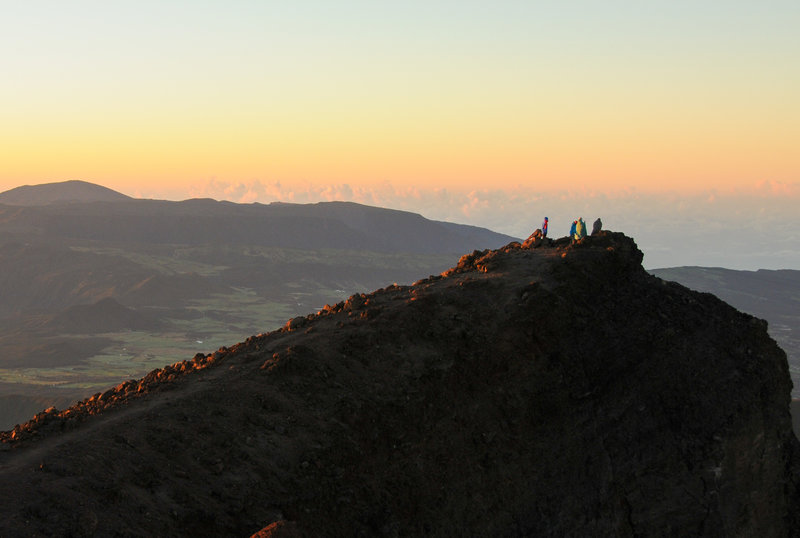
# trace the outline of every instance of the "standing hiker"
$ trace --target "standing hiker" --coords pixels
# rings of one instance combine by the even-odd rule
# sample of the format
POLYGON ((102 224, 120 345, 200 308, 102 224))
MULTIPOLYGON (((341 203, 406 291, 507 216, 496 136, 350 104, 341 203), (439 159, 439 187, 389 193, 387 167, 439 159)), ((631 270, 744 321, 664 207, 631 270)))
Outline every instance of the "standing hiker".
POLYGON ((575 240, 580 240, 586 237, 586 226, 581 216, 577 222, 574 236, 575 240))
POLYGON ((544 221, 543 221, 541 229, 542 231, 542 236, 543 238, 547 237, 548 227, 548 217, 544 217, 544 221))

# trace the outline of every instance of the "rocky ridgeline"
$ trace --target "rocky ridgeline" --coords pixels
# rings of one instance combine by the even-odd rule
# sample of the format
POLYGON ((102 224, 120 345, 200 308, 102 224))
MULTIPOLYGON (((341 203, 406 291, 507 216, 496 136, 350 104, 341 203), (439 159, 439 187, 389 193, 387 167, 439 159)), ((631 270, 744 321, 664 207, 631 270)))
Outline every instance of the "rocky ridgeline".
POLYGON ((768 336, 762 321, 735 310, 714 297, 654 278, 641 268, 642 255, 632 240, 619 233, 604 232, 577 242, 537 238, 463 256, 453 269, 406 286, 394 285, 322 308, 318 313, 289 320, 281 329, 160 369, 85 400, 64 411, 48 410, 0 437, 0 535, 136 536, 140 535, 289 536, 656 536, 661 535, 784 536, 797 534, 799 446, 791 430, 787 357, 768 336))
MULTIPOLYGON (((408 289, 408 286, 393 285, 369 294, 360 293, 332 306, 327 304, 318 313, 295 317, 287 321, 284 327, 272 332, 250 337, 243 342, 230 347, 223 347, 211 354, 198 353, 192 360, 185 360, 153 370, 139 380, 128 380, 104 392, 99 392, 63 410, 51 407, 37 414, 28 422, 16 425, 12 430, 0 432, 0 441, 7 445, 0 445, 0 450, 9 450, 22 441, 35 439, 39 436, 71 429, 88 417, 110 410, 152 393, 175 388, 175 384, 185 380, 184 376, 217 365, 229 356, 251 355, 262 350, 270 340, 282 334, 308 327, 317 318, 339 312, 356 313, 359 319, 366 319, 377 311, 371 305, 371 301, 385 292, 408 289)), ((270 358, 262 368, 269 366, 278 358, 270 358)), ((433 276, 429 279, 442 278, 433 276)))
MULTIPOLYGON (((5 449, 13 447, 21 441, 33 439, 42 434, 57 432, 72 428, 90 416, 130 402, 145 395, 173 387, 172 383, 179 382, 185 374, 198 371, 209 367, 221 360, 230 351, 226 348, 222 348, 218 351, 209 355, 197 354, 191 362, 186 360, 154 370, 139 380, 128 380, 104 392, 99 392, 64 410, 51 407, 35 415, 30 421, 16 426, 10 431, 0 432, 0 441, 8 444, 5 449)), ((231 349, 238 351, 250 343, 251 339, 243 344, 239 344, 231 349)))
MULTIPOLYGON (((403 290, 409 287, 394 285, 369 294, 355 294, 348 299, 333 306, 327 305, 316 314, 296 317, 287 321, 285 326, 273 332, 250 337, 244 342, 229 347, 223 347, 211 354, 198 354, 191 360, 185 360, 153 370, 139 380, 128 380, 104 392, 99 392, 83 400, 64 410, 51 407, 37 414, 28 422, 16 425, 12 430, 0 432, 0 441, 7 445, 0 445, 0 450, 9 450, 22 441, 35 439, 39 436, 71 429, 88 417, 112 409, 146 395, 175 388, 175 384, 184 381, 184 376, 218 364, 230 355, 245 355, 259 352, 271 339, 284 333, 308 327, 316 318, 344 311, 351 314, 355 311, 360 319, 366 319, 377 311, 370 305, 375 298, 386 291, 403 290)), ((273 359, 266 361, 271 364, 273 359)))

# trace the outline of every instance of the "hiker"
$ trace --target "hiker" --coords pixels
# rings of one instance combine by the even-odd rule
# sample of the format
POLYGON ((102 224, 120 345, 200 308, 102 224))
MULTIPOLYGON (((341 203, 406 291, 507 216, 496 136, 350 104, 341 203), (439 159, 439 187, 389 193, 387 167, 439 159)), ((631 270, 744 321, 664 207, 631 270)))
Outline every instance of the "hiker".
POLYGON ((594 221, 592 230, 591 235, 595 235, 601 231, 602 227, 602 222, 600 218, 599 217, 594 221))
POLYGON ((572 239, 576 238, 575 237, 576 231, 577 221, 573 221, 573 222, 570 229, 569 236, 572 239))
POLYGON ((547 237, 548 227, 548 217, 544 217, 544 220, 541 227, 542 237, 545 238, 547 237))
POLYGON ((575 232, 574 236, 575 240, 580 240, 586 237, 586 226, 581 216, 578 220, 576 224, 575 232))

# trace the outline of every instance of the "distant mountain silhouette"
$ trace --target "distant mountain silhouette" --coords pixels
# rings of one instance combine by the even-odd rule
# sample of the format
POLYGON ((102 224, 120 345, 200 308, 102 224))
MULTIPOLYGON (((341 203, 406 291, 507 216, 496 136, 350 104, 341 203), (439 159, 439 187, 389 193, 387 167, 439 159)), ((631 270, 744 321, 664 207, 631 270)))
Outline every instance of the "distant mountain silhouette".
POLYGON ((652 269, 651 273, 662 278, 677 281, 686 286, 699 291, 711 292, 740 309, 766 319, 774 316, 799 315, 800 299, 796 292, 800 289, 800 270, 768 270, 746 271, 712 267, 673 267, 669 268, 652 269))
POLYGON ((124 243, 185 244, 205 244, 220 243, 318 249, 325 248, 417 253, 457 253, 477 248, 496 247, 516 238, 477 227, 429 220, 415 213, 374 207, 348 202, 324 202, 313 204, 239 204, 203 199, 195 199, 178 202, 133 199, 106 188, 83 182, 66 182, 13 189, 0 194, 0 204, 30 206, 24 211, 5 210, 5 227, 24 232, 41 233, 46 237, 124 243))
POLYGON ((792 536, 800 526, 800 444, 792 432, 788 407, 791 384, 785 355, 768 335, 764 321, 740 312, 715 297, 651 276, 641 266, 642 254, 630 238, 606 230, 572 245, 569 239, 526 241, 462 256, 455 268, 408 285, 392 285, 324 307, 318 313, 292 318, 282 328, 157 370, 98 393, 63 411, 51 408, 0 436, 0 535, 108 536, 247 536, 260 531, 259 536, 792 536))
MULTIPOLYGON (((500 246, 515 238, 477 227, 428 220, 417 214, 342 202, 311 204, 238 204, 201 199, 178 202, 129 199, 121 195, 122 201, 105 202, 96 197, 90 202, 58 203, 35 206, 0 206, 0 318, 31 310, 51 310, 95 302, 110 295, 126 306, 172 306, 235 286, 278 285, 278 279, 305 274, 310 280, 331 279, 345 280, 353 274, 368 282, 385 278, 390 282, 414 279, 445 269, 439 260, 422 261, 424 256, 450 254, 500 246), (353 264, 342 263, 342 253, 332 253, 337 259, 335 266, 316 263, 334 251, 373 252, 415 257, 421 261, 419 273, 413 274, 398 262, 379 271, 363 263, 367 260, 352 254, 353 264), (316 251, 313 257, 306 256, 302 264, 283 264, 265 254, 263 249, 295 249, 316 251), (193 269, 193 265, 213 266, 214 275, 188 275, 182 268, 193 269), (171 267, 147 265, 154 259, 165 260, 171 267), (258 253, 247 255, 251 249, 262 249, 258 253)), ((31 197, 11 196, 14 192, 42 193, 40 200, 57 200, 61 193, 114 192, 80 181, 13 189, 0 196, 31 202, 31 197)))
POLYGON ((0 193, 0 204, 23 206, 39 206, 52 204, 120 201, 131 200, 128 196, 99 185, 77 180, 60 182, 30 186, 31 185, 22 186, 0 193))

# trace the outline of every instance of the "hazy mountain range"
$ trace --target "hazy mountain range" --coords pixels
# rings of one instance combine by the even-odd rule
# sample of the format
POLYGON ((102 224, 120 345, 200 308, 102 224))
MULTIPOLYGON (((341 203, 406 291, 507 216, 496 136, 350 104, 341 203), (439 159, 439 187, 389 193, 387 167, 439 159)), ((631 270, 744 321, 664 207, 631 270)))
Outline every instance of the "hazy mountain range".
POLYGON ((621 233, 603 232, 572 245, 568 239, 529 242, 467 254, 443 274, 350 297, 310 315, 292 318, 280 329, 210 353, 195 356, 100 392, 68 409, 49 409, 12 431, 0 433, 0 535, 103 536, 107 535, 310 536, 792 536, 800 523, 800 444, 792 433, 788 407, 790 382, 785 355, 768 335, 763 321, 738 311, 717 298, 649 275, 641 266, 642 252, 621 233))
POLYGON ((3 232, 29 239, 33 233, 40 239, 101 241, 128 244, 140 243, 201 245, 222 242, 226 244, 311 249, 345 249, 414 254, 455 254, 508 241, 515 238, 477 227, 429 220, 417 214, 344 202, 323 202, 315 204, 237 204, 206 199, 195 199, 179 202, 133 199, 106 188, 79 181, 21 187, 0 194, 0 206, 13 206, 3 208, 3 232))

